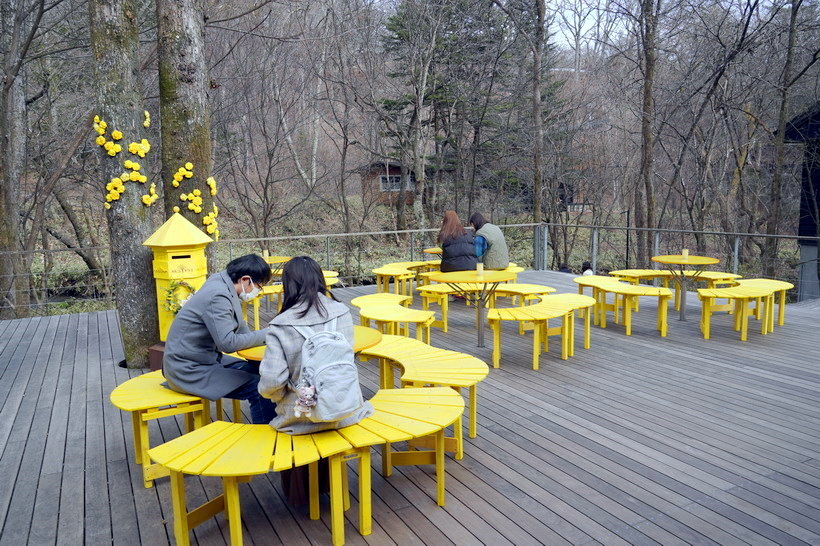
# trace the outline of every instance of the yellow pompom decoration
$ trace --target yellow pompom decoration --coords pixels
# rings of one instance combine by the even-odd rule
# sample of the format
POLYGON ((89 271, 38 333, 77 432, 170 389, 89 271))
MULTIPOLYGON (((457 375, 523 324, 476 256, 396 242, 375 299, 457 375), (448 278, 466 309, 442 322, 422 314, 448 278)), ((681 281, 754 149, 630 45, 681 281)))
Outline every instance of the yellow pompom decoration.
POLYGON ((119 140, 123 138, 123 133, 118 130, 114 130, 113 132, 112 130, 111 136, 113 140, 119 140))
POLYGON ((174 206, 172 210, 174 211, 172 212, 178 213, 180 212, 180 208, 178 206, 174 206))
POLYGON ((174 180, 173 182, 172 180, 172 186, 176 188, 177 187, 181 186, 180 185, 178 181, 174 180))
POLYGON ((106 203, 103 203, 104 208, 106 209, 110 209, 111 207, 111 206, 108 202, 104 202, 106 203))
POLYGON ((184 177, 187 178, 191 178, 193 174, 191 171, 187 171, 184 173, 184 177))
POLYGON ((190 162, 186 162, 184 166, 186 170, 192 170, 193 168, 193 164, 190 162))
POLYGON ((106 142, 106 140, 104 136, 100 135, 95 139, 95 143, 100 146, 103 146, 106 142))
POLYGON ((181 193, 180 198, 182 201, 186 201, 188 199, 188 195, 186 194, 182 194, 181 193))
POLYGON ((103 146, 106 151, 110 151, 113 149, 114 143, 111 141, 108 141, 104 142, 103 146))
POLYGON ((105 129, 107 128, 107 123, 104 121, 100 121, 99 124, 100 128, 105 129))
POLYGON ((100 115, 95 115, 93 119, 93 121, 95 124, 99 124, 101 120, 99 116, 100 115))

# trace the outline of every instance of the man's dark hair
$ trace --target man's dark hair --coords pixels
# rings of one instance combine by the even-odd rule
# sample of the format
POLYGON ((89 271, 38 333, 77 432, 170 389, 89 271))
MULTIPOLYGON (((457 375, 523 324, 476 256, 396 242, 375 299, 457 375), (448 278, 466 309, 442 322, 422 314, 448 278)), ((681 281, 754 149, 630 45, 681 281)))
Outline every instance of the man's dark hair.
POLYGON ((483 227, 487 222, 481 213, 475 211, 470 218, 469 222, 474 228, 476 232, 483 227))
POLYGON ((271 271, 270 267, 262 257, 256 254, 248 254, 234 259, 227 264, 226 269, 231 281, 235 283, 244 276, 250 276, 253 281, 258 284, 263 285, 269 282, 271 278, 271 271))

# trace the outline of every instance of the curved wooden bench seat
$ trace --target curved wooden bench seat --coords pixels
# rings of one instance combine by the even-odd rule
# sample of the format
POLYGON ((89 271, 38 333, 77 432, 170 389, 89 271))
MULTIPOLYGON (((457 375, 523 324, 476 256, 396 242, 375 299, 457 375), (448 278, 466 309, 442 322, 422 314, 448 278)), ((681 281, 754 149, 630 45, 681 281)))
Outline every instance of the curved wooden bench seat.
POLYGON ((391 264, 387 264, 383 266, 372 270, 372 272, 375 276, 377 291, 381 293, 389 293, 391 280, 393 283, 393 292, 396 294, 403 294, 412 297, 411 284, 416 275, 415 271, 408 269, 407 264, 418 264, 424 262, 398 262, 391 264))
POLYGON ((352 299, 350 303, 357 308, 361 308, 368 305, 396 304, 408 307, 413 299, 409 296, 403 294, 381 293, 375 293, 356 297, 352 299))
MULTIPOLYGON (((491 309, 488 313, 488 319, 494 334, 493 365, 496 369, 500 366, 501 346, 501 321, 519 321, 519 331, 523 332, 522 327, 534 330, 532 364, 534 371, 539 369, 540 354, 548 349, 548 336, 561 335, 561 358, 566 359, 574 354, 574 311, 578 309, 588 309, 595 305, 595 299, 587 296, 567 294, 545 296, 539 303, 527 306, 501 309, 491 309), (561 327, 550 328, 548 322, 551 318, 562 318, 561 327)), ((589 312, 585 316, 585 336, 584 347, 588 349, 590 345, 589 322, 589 312)))
MULTIPOLYGON (((117 386, 110 394, 110 402, 120 410, 130 412, 132 419, 132 427, 135 455, 135 463, 142 466, 144 487, 151 488, 154 480, 168 475, 167 470, 151 462, 148 456, 149 444, 148 421, 178 415, 185 415, 186 431, 190 431, 210 422, 210 400, 203 398, 174 391, 162 385, 165 381, 161 369, 132 378, 117 386)), ((241 413, 240 400, 232 400, 234 421, 241 422, 241 413)), ((222 400, 217 400, 217 418, 223 417, 222 400)))
MULTIPOLYGON (((627 269, 623 270, 610 271, 609 275, 636 285, 643 281, 655 279, 662 279, 664 287, 669 288, 669 282, 673 277, 671 271, 667 270, 639 269, 627 269)), ((684 271, 684 276, 695 281, 706 283, 706 288, 715 288, 721 285, 731 284, 737 279, 742 278, 738 274, 716 271, 684 271)), ((678 283, 674 283, 675 297, 674 301, 675 309, 679 311, 680 305, 680 287, 678 283)))
POLYGON ((393 466, 435 464, 437 488, 436 501, 439 506, 445 505, 445 462, 443 430, 462 416, 464 399, 450 388, 380 390, 371 400, 375 413, 355 425, 336 430, 294 436, 276 431, 268 425, 214 423, 149 450, 150 458, 169 470, 171 477, 171 497, 174 516, 174 534, 177 545, 189 545, 189 530, 224 510, 228 521, 231 545, 242 545, 242 526, 238 483, 257 475, 309 465, 310 519, 319 519, 318 464, 319 458, 329 458, 331 527, 333 545, 344 544, 344 510, 350 507, 347 483, 347 458, 358 458, 359 488, 359 530, 362 535, 370 535, 372 524, 370 448, 381 445, 384 477, 391 476, 393 466), (187 510, 184 480, 185 474, 222 477, 223 494, 191 511, 187 510), (434 450, 393 451, 390 443, 410 440, 433 435, 434 450))
MULTIPOLYGON (((380 358, 380 388, 393 388, 394 380, 391 366, 397 366, 401 368, 400 380, 403 386, 422 386, 429 385, 453 387, 457 390, 464 388, 469 389, 469 435, 472 439, 476 436, 477 422, 477 384, 489 374, 489 368, 486 363, 472 355, 433 347, 417 340, 401 336, 384 335, 381 342, 361 352, 362 355, 380 358)), ((454 446, 447 451, 455 451, 455 459, 463 458, 463 441, 460 419, 454 428, 454 446)))
POLYGON ((734 315, 734 329, 740 332, 741 341, 747 341, 748 335, 748 321, 751 303, 755 303, 754 313, 756 318, 760 319, 763 310, 763 319, 761 323, 761 334, 766 334, 773 331, 774 325, 774 306, 775 294, 779 294, 778 325, 783 325, 785 318, 785 303, 786 291, 793 288, 793 284, 783 281, 768 279, 738 279, 734 286, 726 287, 698 289, 698 296, 702 303, 702 307, 700 327, 705 340, 710 338, 711 320, 711 314, 720 311, 731 311, 734 315), (729 304, 717 305, 715 299, 729 299, 729 304))
POLYGON ((360 308, 360 320, 362 326, 369 326, 371 320, 375 322, 378 329, 384 334, 409 336, 409 325, 412 323, 416 324, 416 338, 420 341, 430 342, 430 327, 435 319, 435 313, 430 311, 411 309, 398 304, 369 304, 360 308))
POLYGON ((667 303, 672 294, 668 288, 643 285, 635 285, 622 282, 616 278, 605 276, 591 275, 577 277, 572 280, 578 284, 578 294, 582 294, 585 287, 591 287, 596 301, 595 310, 595 323, 606 329, 606 311, 614 311, 615 323, 619 323, 619 312, 622 308, 624 312, 624 323, 626 335, 631 335, 631 320, 632 310, 637 308, 637 298, 643 296, 651 296, 658 297, 657 328, 663 338, 667 333, 667 303), (607 297, 609 293, 613 294, 613 303, 607 303, 607 297))

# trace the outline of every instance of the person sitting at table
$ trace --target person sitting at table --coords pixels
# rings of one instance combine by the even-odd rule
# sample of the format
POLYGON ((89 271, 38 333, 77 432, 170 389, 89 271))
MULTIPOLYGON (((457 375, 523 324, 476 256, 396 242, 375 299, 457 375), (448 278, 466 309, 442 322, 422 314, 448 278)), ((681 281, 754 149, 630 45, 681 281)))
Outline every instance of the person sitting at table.
POLYGON ((168 333, 163 358, 163 374, 169 388, 176 391, 215 400, 222 398, 248 400, 253 424, 267 424, 275 414, 274 404, 258 394, 259 363, 228 356, 222 353, 230 353, 264 344, 266 330, 250 331, 243 318, 239 301, 252 301, 271 278, 271 270, 263 258, 253 253, 237 258, 228 263, 225 270, 210 276, 182 307, 173 321, 168 333))
POLYGON ((282 278, 284 300, 281 311, 271 320, 265 342, 266 348, 260 367, 259 393, 276 404, 276 417, 269 423, 274 429, 292 434, 304 434, 352 425, 373 413, 373 406, 365 401, 360 410, 339 422, 312 422, 308 416, 295 413, 300 396, 294 388, 301 376, 302 364, 302 348, 306 338, 296 330, 295 326, 306 326, 315 332, 326 330, 334 320, 336 329, 353 345, 353 324, 349 308, 331 295, 327 297, 325 282, 321 268, 317 262, 308 256, 293 257, 282 269, 282 278))
POLYGON ((503 233, 499 227, 486 221, 481 213, 476 212, 470 218, 470 224, 474 227, 476 255, 483 264, 485 269, 506 269, 509 265, 509 250, 503 233))
POLYGON ((463 226, 456 212, 448 209, 444 214, 442 225, 437 238, 438 243, 442 250, 440 268, 442 272, 476 270, 477 261, 474 237, 463 226))
POLYGON ((583 277, 584 276, 588 276, 596 274, 593 272, 590 262, 587 261, 583 262, 583 263, 581 268, 583 277))
MULTIPOLYGON (((374 407, 366 400, 360 409, 345 419, 335 422, 314 422, 299 410, 302 402, 296 386, 301 378, 302 366, 302 349, 306 338, 296 330, 295 326, 306 326, 315 332, 326 330, 333 321, 337 330, 353 345, 353 324, 349 308, 331 294, 327 297, 325 282, 320 265, 309 256, 293 257, 282 269, 282 279, 284 300, 281 311, 271 320, 266 340, 266 348, 260 367, 259 393, 276 404, 276 417, 269 423, 274 429, 291 434, 305 434, 352 425, 374 413, 374 407)), ((286 499, 292 506, 302 506, 308 502, 308 474, 307 465, 279 472, 286 499)), ((329 492, 327 459, 321 459, 319 466, 319 492, 329 492)))

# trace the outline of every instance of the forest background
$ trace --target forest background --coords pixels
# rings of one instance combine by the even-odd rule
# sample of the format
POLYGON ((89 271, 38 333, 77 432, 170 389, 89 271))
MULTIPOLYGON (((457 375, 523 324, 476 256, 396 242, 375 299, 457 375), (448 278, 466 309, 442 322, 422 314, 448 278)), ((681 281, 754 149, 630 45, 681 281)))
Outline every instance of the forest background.
MULTIPOLYGON (((463 218, 478 210, 497 223, 545 222, 753 233, 796 234, 802 146, 783 142, 785 122, 817 104, 820 80, 820 5, 802 0, 329 0, 248 4, 236 1, 0 0, 0 64, 4 73, 0 107, 0 240, 3 313, 21 316, 50 293, 35 290, 46 275, 65 274, 65 282, 89 288, 122 271, 108 249, 156 229, 177 208, 211 234, 225 239, 436 228, 445 209, 455 209, 463 218), (112 129, 124 130, 122 144, 151 142, 139 171, 145 182, 126 180, 121 193, 111 181, 123 167, 110 165, 108 153, 95 142, 94 115, 122 119, 123 104, 131 116, 99 134, 113 145, 112 129), (400 164, 403 181, 392 200, 361 179, 367 165, 400 164), (67 248, 71 259, 41 252, 67 248), (189 161, 192 187, 182 171, 189 161), (178 82, 197 84, 192 94, 178 82), (134 217, 144 231, 131 229, 134 217)), ((569 261, 576 244, 589 244, 575 233, 557 229, 551 238, 553 266, 569 261)), ((773 241, 744 238, 743 259, 775 263, 778 250, 773 241)), ((634 263, 645 265, 653 247, 648 233, 634 235, 634 263)), ((396 236, 357 242, 341 253, 394 244, 396 236)))

